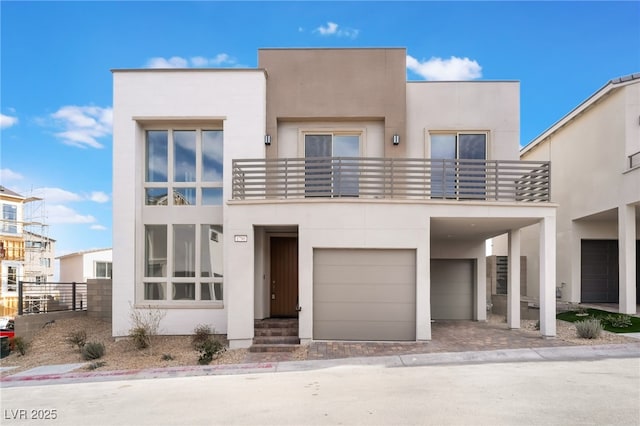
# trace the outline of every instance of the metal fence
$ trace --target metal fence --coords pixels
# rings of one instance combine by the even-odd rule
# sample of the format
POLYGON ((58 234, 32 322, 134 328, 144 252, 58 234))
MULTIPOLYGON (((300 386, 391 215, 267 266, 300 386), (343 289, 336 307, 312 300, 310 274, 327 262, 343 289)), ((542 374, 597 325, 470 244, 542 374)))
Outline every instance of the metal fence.
POLYGON ((435 199, 546 202, 550 201, 550 163, 543 161, 448 160, 344 157, 334 157, 320 158, 257 159, 233 160, 233 198, 237 200, 279 198, 347 197, 358 198, 435 199))
POLYGON ((48 282, 44 283, 36 282, 19 281, 18 286, 18 315, 65 311, 78 311, 87 310, 87 283, 65 282, 48 282))

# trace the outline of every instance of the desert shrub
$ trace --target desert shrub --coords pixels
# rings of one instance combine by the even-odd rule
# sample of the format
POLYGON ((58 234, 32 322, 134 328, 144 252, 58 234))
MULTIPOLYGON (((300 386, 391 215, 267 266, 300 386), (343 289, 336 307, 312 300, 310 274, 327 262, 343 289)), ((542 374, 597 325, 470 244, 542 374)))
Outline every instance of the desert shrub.
POLYGON ((77 331, 72 331, 66 336, 65 341, 73 347, 77 347, 80 352, 85 345, 87 339, 87 335, 85 330, 79 330, 77 331))
POLYGON ((26 354, 29 345, 23 337, 15 337, 14 340, 14 347, 22 357, 26 354))
POLYGON ((619 328, 626 328, 632 326, 632 321, 630 315, 620 314, 610 314, 600 318, 601 323, 608 324, 612 327, 619 328))
POLYGON ((147 348, 152 349, 152 342, 154 337, 159 333, 161 320, 165 317, 166 312, 160 310, 149 306, 143 309, 136 309, 131 306, 130 318, 133 325, 129 332, 129 336, 133 339, 134 345, 137 349, 143 349, 147 348))
POLYGON ((98 342, 87 342, 83 347, 81 352, 83 359, 88 360, 92 360, 101 358, 105 353, 105 348, 103 344, 98 342))
POLYGON ((197 345, 196 349, 199 353, 198 363, 201 365, 205 365, 210 363, 213 359, 218 357, 218 356, 225 351, 225 347, 217 338, 210 337, 205 340, 197 345))
POLYGON ((174 357, 170 354, 163 354, 161 357, 162 360, 165 361, 169 361, 174 359, 174 357))
POLYGON ((202 344, 207 340, 211 338, 213 332, 212 328, 208 325, 200 324, 195 327, 194 332, 192 336, 191 342, 194 349, 197 349, 198 345, 202 344))
POLYGON ((130 336, 136 349, 144 349, 149 347, 151 343, 151 336, 147 332, 147 330, 143 327, 135 327, 130 330, 129 338, 130 336))
POLYGON ((599 337, 603 329, 602 325, 599 319, 591 318, 585 320, 576 322, 575 324, 578 337, 586 339, 595 339, 599 337))

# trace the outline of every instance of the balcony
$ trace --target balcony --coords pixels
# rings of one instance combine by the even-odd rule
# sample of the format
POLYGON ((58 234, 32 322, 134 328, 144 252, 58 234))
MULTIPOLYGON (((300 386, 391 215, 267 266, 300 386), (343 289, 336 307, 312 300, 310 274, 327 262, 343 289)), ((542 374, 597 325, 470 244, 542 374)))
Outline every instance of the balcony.
POLYGON ((307 158, 259 159, 245 159, 233 160, 233 179, 232 196, 234 200, 271 199, 355 198, 375 199, 476 200, 511 202, 550 202, 550 162, 540 161, 451 160, 342 157, 332 157, 322 158, 307 158))

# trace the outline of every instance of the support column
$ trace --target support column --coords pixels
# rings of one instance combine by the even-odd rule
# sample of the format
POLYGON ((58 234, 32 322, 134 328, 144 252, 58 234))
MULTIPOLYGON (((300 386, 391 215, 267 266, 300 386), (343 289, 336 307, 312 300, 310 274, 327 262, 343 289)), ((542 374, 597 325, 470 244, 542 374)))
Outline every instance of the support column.
POLYGON ((520 245, 520 240, 521 232, 518 228, 508 233, 508 277, 507 300, 507 324, 510 329, 516 329, 520 328, 520 320, 521 316, 520 307, 520 245))
POLYGON ((627 314, 636 314, 636 279, 636 257, 635 253, 636 247, 635 234, 636 236, 635 211, 635 206, 631 205, 623 205, 618 208, 618 233, 619 255, 619 312, 627 314))
POLYGON ((540 223, 540 256, 540 286, 539 290, 540 308, 540 330, 543 337, 554 337, 556 334, 556 302, 555 298, 556 262, 556 216, 547 216, 540 223))

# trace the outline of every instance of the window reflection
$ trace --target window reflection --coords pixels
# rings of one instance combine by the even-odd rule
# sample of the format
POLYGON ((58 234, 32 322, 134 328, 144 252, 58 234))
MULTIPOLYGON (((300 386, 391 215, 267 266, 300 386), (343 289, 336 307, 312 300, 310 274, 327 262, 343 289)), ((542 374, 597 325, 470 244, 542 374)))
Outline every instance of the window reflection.
POLYGON ((146 146, 146 182, 167 182, 168 146, 168 132, 164 130, 162 131, 147 131, 146 146))
POLYGON ((202 181, 211 182, 221 182, 223 179, 222 173, 223 167, 223 132, 220 130, 210 131, 202 131, 202 181))
POLYGON ((174 147, 174 182, 191 182, 195 181, 196 173, 196 131, 173 131, 174 147))

